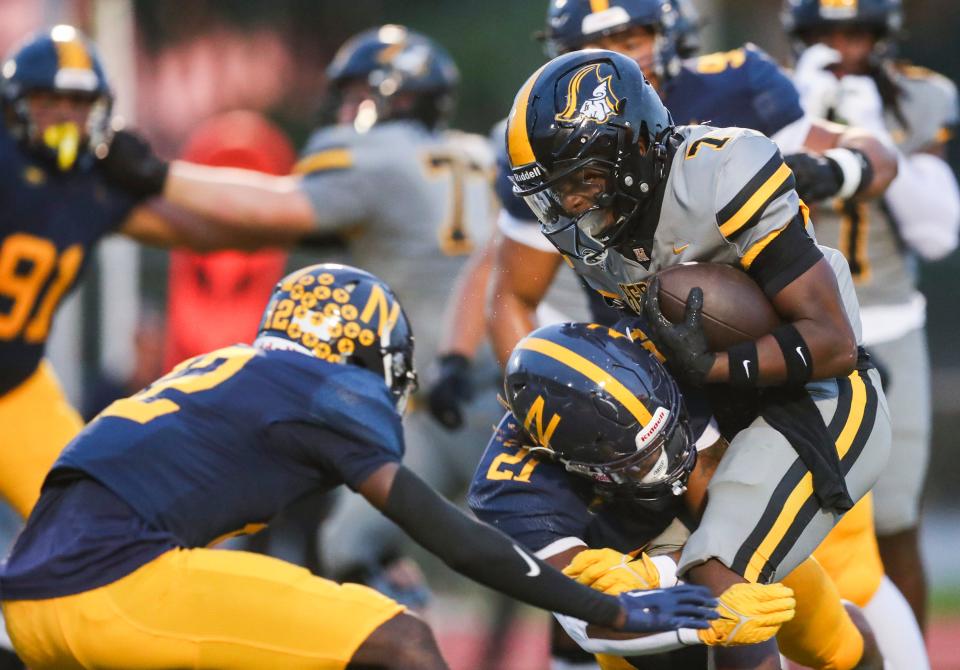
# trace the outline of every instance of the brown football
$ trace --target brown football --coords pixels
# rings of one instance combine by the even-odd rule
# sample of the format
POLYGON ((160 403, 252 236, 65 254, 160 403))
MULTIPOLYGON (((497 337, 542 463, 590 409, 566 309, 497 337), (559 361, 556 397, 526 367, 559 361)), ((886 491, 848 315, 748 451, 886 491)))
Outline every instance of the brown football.
POLYGON ((722 351, 737 343, 758 338, 773 331, 781 322, 769 300, 757 284, 745 273, 731 266, 713 263, 684 263, 659 272, 660 284, 659 297, 662 313, 673 322, 683 321, 686 300, 690 290, 698 286, 703 290, 704 298, 702 321, 711 350, 722 351))

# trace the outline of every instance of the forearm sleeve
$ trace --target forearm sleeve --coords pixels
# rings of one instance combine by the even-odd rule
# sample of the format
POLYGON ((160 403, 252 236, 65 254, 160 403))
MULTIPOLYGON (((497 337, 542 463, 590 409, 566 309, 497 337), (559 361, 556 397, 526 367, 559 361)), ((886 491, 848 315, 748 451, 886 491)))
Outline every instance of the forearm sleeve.
POLYGON ((932 261, 945 257, 956 248, 960 229, 960 191, 949 165, 938 157, 920 153, 901 159, 898 175, 884 195, 904 242, 925 260, 932 261))
POLYGON ((620 614, 621 606, 615 597, 605 595, 575 582, 517 545, 505 535, 486 524, 473 520, 433 490, 408 469, 400 467, 395 477, 384 512, 419 544, 440 558, 454 570, 478 582, 532 605, 604 626, 612 626, 620 614))

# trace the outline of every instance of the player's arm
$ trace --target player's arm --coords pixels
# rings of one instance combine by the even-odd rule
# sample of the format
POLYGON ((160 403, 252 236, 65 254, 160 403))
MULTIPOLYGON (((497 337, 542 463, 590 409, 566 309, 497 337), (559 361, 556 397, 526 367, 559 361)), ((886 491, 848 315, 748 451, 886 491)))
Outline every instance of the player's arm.
MULTIPOLYGON (((495 246, 495 267, 486 311, 487 327, 495 354, 501 366, 505 365, 515 345, 536 327, 536 309, 547 293, 563 258, 554 250, 536 247, 519 240, 516 233, 509 233, 504 229, 503 218, 511 216, 505 212, 501 212, 501 234, 495 246)), ((537 225, 515 219, 512 226, 526 226, 542 240, 537 225)))
POLYGON ((639 631, 670 630, 681 627, 704 628, 715 615, 715 602, 700 590, 667 591, 650 594, 646 605, 640 604, 645 598, 637 594, 624 594, 617 599, 579 585, 540 559, 533 557, 492 527, 472 519, 438 494, 411 471, 396 463, 388 463, 379 467, 360 484, 358 491, 373 505, 401 527, 416 541, 461 574, 530 604, 616 629, 639 631))
MULTIPOLYGON (((673 325, 661 314, 657 299, 644 300, 644 309, 654 342, 676 372, 693 384, 727 383, 746 388, 783 385, 800 386, 810 380, 845 376, 853 372, 857 359, 857 347, 833 270, 807 232, 806 210, 795 191, 793 175, 769 139, 749 132, 726 144, 716 184, 716 220, 721 236, 735 249, 741 268, 750 274, 769 298, 784 323, 771 334, 718 353, 708 352, 700 320, 702 290, 690 291, 685 322, 673 325)), ((652 280, 646 296, 658 295, 659 280, 652 280)))
POLYGON ((945 78, 937 77, 932 83, 931 105, 937 108, 937 112, 931 111, 933 132, 929 143, 922 150, 901 158, 899 175, 884 197, 902 238, 908 247, 925 260, 932 261, 941 259, 956 249, 960 230, 960 193, 955 175, 946 161, 947 143, 953 136, 960 119, 956 87, 945 78))
POLYGON ((796 176, 799 195, 809 203, 830 197, 876 198, 886 189, 897 170, 897 158, 882 124, 882 108, 877 105, 870 128, 851 128, 819 119, 804 111, 797 88, 786 73, 761 48, 747 44, 743 68, 754 111, 760 124, 757 128, 777 143, 796 176))
POLYGON ((486 337, 485 308, 489 278, 494 259, 497 234, 493 234, 485 245, 474 252, 459 273, 451 295, 447 302, 436 364, 436 378, 428 390, 428 401, 431 415, 447 428, 456 429, 463 425, 463 404, 474 396, 469 372, 472 361, 479 347, 486 337))
POLYGON ((238 168, 205 166, 182 161, 166 162, 157 157, 145 141, 133 133, 119 132, 112 139, 108 153, 99 163, 107 180, 119 188, 140 197, 159 196, 176 209, 137 208, 121 230, 126 234, 143 241, 164 246, 192 246, 201 250, 228 247, 248 248, 289 244, 312 234, 342 229, 364 216, 371 204, 368 192, 372 185, 361 183, 341 184, 347 178, 340 174, 334 179, 327 179, 318 174, 277 176, 238 168))

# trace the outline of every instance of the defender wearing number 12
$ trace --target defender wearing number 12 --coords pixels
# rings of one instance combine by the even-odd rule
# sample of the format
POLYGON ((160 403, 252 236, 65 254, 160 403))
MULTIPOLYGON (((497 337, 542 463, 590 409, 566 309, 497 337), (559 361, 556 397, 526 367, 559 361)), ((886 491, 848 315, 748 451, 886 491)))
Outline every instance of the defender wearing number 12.
MULTIPOLYGON (((717 617, 716 602, 705 588, 690 586, 610 597, 575 583, 492 528, 467 517, 399 463, 405 450, 400 420, 407 397, 416 389, 411 325, 392 290, 373 275, 346 265, 309 266, 282 279, 273 292, 253 346, 237 345, 188 360, 138 394, 111 404, 63 452, 44 483, 42 494, 0 575, 3 610, 13 644, 30 668, 207 668, 221 670, 252 668, 324 669, 365 668, 442 670, 447 668, 426 625, 396 602, 362 585, 337 583, 311 575, 307 570, 261 555, 205 548, 222 537, 257 529, 299 498, 346 484, 406 531, 410 536, 463 574, 525 601, 618 630, 647 632, 706 627, 717 617)), ((792 616, 792 602, 786 602, 784 616, 792 616)))

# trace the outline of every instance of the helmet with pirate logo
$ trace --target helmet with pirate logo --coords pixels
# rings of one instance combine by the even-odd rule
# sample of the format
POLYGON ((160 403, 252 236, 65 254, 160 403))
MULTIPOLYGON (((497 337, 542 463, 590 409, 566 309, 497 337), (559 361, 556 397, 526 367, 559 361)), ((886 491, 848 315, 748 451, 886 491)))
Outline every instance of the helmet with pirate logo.
POLYGON ((685 490, 686 482, 696 460, 696 451, 683 400, 676 382, 654 356, 623 333, 596 324, 564 323, 538 328, 517 344, 506 366, 504 391, 508 406, 534 443, 533 450, 544 452, 562 462, 569 472, 592 479, 597 494, 609 499, 628 500, 654 507, 668 505, 685 490))
POLYGON ((529 78, 518 94, 508 120, 506 136, 514 194, 523 197, 541 223, 541 230, 556 246, 589 262, 607 249, 626 241, 633 221, 641 215, 667 170, 667 140, 673 129, 672 117, 633 59, 607 50, 585 50, 563 55, 549 62, 529 78))
POLYGON ((416 389, 417 381, 413 360, 414 340, 409 322, 397 298, 385 283, 373 275, 354 267, 330 263, 309 266, 284 277, 275 287, 263 316, 254 345, 264 349, 292 350, 332 363, 357 365, 382 376, 401 413, 410 394, 416 389))

